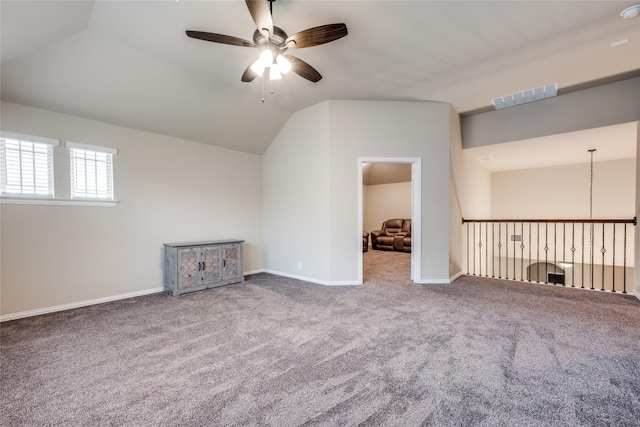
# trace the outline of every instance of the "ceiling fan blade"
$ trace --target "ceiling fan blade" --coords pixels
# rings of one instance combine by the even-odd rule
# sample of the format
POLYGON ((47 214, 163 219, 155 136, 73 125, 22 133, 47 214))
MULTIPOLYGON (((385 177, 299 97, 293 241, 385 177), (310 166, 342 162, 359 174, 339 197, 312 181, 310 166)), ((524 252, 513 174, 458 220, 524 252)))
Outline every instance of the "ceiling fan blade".
POLYGON ((231 36, 213 33, 204 32, 200 31, 191 31, 189 30, 185 32, 189 37, 202 40, 219 43, 230 45, 249 47, 256 47, 252 42, 246 40, 231 36))
POLYGON ((269 6, 266 0, 246 0, 246 3, 252 18, 258 30, 268 39, 273 33, 273 22, 269 6))
POLYGON ((241 78, 242 83, 243 82, 251 82, 258 76, 251 68, 253 64, 250 64, 246 69, 243 74, 241 78))
POLYGON ((343 23, 338 23, 336 24, 329 24, 304 30, 289 37, 285 40, 285 45, 289 48, 304 48, 319 45, 333 41, 348 35, 347 26, 343 23))
POLYGON ((313 82, 317 82, 322 78, 321 74, 306 62, 296 57, 289 55, 282 55, 289 60, 292 66, 291 70, 302 77, 313 82))

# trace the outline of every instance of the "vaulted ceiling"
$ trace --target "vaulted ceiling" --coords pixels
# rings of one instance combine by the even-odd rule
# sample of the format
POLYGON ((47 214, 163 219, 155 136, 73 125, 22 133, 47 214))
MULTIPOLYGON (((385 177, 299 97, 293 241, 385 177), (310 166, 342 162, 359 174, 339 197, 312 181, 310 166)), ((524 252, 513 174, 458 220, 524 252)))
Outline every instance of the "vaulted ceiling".
POLYGON ((256 49, 218 44, 187 38, 185 30, 198 30, 230 35, 250 40, 255 29, 245 1, 0 1, 1 24, 1 95, 4 100, 261 155, 293 112, 328 99, 436 101, 449 102, 461 114, 489 107, 492 98, 557 81, 560 92, 614 76, 627 75, 640 70, 640 18, 625 20, 619 16, 620 11, 635 2, 625 1, 309 1, 277 0, 273 5, 273 22, 290 34, 319 25, 344 22, 350 31, 347 37, 324 45, 295 50, 295 55, 314 66, 324 77, 316 84, 291 73, 274 85, 274 94, 269 94, 269 82, 265 81, 264 96, 261 78, 247 84, 239 81, 243 71, 257 56, 256 49))

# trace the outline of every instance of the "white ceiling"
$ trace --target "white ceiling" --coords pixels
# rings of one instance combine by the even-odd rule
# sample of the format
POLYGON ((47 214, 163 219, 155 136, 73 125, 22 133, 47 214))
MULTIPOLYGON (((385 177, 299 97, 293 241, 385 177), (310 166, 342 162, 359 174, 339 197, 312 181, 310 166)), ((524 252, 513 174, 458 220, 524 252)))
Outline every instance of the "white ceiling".
POLYGON ((4 1, 0 2, 1 24, 1 99, 261 155, 293 112, 328 99, 445 101, 462 113, 490 106, 491 98, 554 82, 559 83, 559 90, 640 69, 640 18, 623 20, 618 13, 634 1, 323 1, 277 0, 273 5, 274 23, 290 35, 307 28, 330 23, 345 22, 350 35, 326 45, 288 51, 313 65, 324 77, 316 85, 291 73, 276 85, 274 95, 265 94, 266 102, 261 104, 261 80, 242 84, 240 74, 256 57, 256 49, 216 44, 188 38, 184 30, 201 30, 250 39, 255 28, 243 0, 223 1, 4 1), (628 42, 612 48, 610 43, 629 38, 628 42))
POLYGON ((408 182, 412 182, 412 165, 405 163, 363 163, 362 174, 363 172, 363 185, 374 185, 398 183, 408 182))
POLYGON ((590 162, 590 154, 588 150, 595 149, 594 156, 594 161, 609 161, 636 157, 637 137, 638 122, 622 124, 560 134, 551 136, 480 147, 463 150, 465 154, 480 162, 483 167, 491 172, 526 169, 585 163, 590 162))

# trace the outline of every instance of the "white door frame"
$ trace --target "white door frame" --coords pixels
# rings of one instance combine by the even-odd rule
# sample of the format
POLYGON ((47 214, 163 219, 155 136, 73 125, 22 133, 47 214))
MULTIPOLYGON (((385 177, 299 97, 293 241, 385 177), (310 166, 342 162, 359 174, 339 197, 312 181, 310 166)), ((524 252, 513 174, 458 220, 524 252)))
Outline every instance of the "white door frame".
MULTIPOLYGON (((363 163, 398 163, 411 164, 412 168, 412 199, 411 203, 412 207, 412 239, 411 262, 411 280, 415 282, 421 280, 421 173, 421 158, 413 157, 358 157, 357 162, 358 177, 357 181, 358 223, 358 233, 354 241, 361 242, 362 238, 363 226, 363 163)), ((363 284, 363 256, 362 245, 360 242, 358 253, 358 267, 357 284, 363 284)))

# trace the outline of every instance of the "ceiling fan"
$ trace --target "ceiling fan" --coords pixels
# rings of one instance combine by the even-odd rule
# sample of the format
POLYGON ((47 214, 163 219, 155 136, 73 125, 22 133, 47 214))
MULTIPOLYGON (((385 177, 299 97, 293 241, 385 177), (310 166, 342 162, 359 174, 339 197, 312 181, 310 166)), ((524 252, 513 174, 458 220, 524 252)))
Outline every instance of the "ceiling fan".
POLYGON ((237 46, 258 48, 261 52, 259 58, 247 67, 242 76, 241 81, 250 82, 264 73, 265 69, 269 69, 269 79, 274 80, 282 78, 282 74, 292 71, 304 78, 313 82, 318 82, 322 77, 320 73, 306 62, 294 56, 285 53, 288 49, 312 47, 330 42, 348 35, 346 24, 342 23, 324 25, 308 29, 289 36, 280 28, 273 25, 272 14, 272 4, 274 0, 246 0, 247 7, 257 28, 253 35, 253 42, 232 36, 200 31, 186 30, 187 37, 213 42, 237 46))

